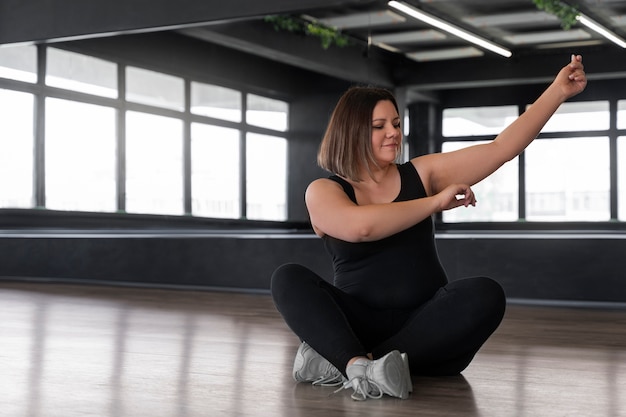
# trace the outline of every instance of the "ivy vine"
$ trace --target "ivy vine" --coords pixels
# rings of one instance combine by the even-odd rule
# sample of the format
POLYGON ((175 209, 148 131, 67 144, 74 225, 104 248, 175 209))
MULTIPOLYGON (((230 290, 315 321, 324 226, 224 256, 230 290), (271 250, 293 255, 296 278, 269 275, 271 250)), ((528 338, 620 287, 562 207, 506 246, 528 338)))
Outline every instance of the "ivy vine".
POLYGON ((561 20, 561 26, 564 30, 568 30, 575 24, 580 13, 576 7, 566 4, 559 0, 533 0, 537 8, 555 16, 561 20))
POLYGON ((272 24, 275 30, 283 30, 294 33, 300 33, 311 36, 317 37, 320 39, 323 49, 327 49, 332 45, 340 47, 344 47, 351 44, 350 38, 335 29, 323 25, 317 22, 313 22, 291 16, 283 15, 271 15, 264 18, 265 22, 272 24))

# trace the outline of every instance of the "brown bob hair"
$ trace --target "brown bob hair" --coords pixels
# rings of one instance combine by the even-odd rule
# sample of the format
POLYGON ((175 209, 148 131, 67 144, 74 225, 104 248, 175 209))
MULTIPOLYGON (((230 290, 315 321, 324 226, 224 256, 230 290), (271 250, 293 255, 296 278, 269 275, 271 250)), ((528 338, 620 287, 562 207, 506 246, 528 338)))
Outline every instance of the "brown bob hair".
POLYGON ((330 172, 356 182, 361 180, 358 175, 361 167, 365 167, 371 177, 371 164, 377 165, 373 155, 371 142, 372 114, 377 102, 389 100, 398 112, 397 101, 390 91, 382 88, 357 86, 349 88, 340 98, 332 114, 317 155, 317 162, 320 167, 330 172))

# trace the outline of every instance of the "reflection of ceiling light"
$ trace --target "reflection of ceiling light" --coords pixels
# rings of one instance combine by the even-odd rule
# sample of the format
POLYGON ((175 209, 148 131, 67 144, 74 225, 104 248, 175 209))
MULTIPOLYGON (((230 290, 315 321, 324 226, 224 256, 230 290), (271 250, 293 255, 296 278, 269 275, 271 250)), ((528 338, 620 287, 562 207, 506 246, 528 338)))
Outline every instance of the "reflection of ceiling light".
POLYGON ((439 18, 428 14, 405 3, 393 0, 388 3, 389 6, 406 14, 416 19, 438 28, 474 44, 506 57, 509 57, 513 54, 507 49, 458 27, 451 24, 439 18))
POLYGON ((374 44, 380 48, 387 50, 394 53, 401 53, 403 52, 399 49, 393 46, 383 43, 379 43, 381 42, 374 44))
POLYGON ((405 32, 394 33, 372 36, 372 42, 377 43, 395 44, 408 43, 415 43, 446 39, 446 35, 438 31, 430 29, 431 30, 425 30, 405 32))
POLYGON ((352 15, 331 18, 320 19, 318 20, 326 26, 335 28, 341 30, 353 28, 367 27, 371 27, 384 25, 401 23, 406 21, 405 17, 388 10, 383 10, 377 12, 352 14, 352 15))
POLYGON ((577 19, 582 24, 593 30, 623 48, 626 48, 626 41, 607 29, 591 19, 584 15, 580 14, 577 19))
POLYGON ((513 26, 519 24, 534 23, 534 24, 543 22, 550 23, 557 21, 557 17, 547 13, 538 11, 536 12, 527 12, 502 14, 479 16, 472 16, 464 18, 463 21, 476 27, 507 26, 513 26))
POLYGON ((474 47, 464 47, 460 48, 439 49, 437 50, 407 53, 406 56, 414 60, 422 62, 425 61, 431 61, 452 59, 472 57, 483 56, 484 52, 474 47))
POLYGON ((529 33, 517 35, 505 36, 504 39, 509 42, 516 45, 533 44, 551 42, 557 42, 577 40, 587 39, 592 38, 590 34, 584 30, 580 29, 566 31, 562 30, 554 31, 529 33))

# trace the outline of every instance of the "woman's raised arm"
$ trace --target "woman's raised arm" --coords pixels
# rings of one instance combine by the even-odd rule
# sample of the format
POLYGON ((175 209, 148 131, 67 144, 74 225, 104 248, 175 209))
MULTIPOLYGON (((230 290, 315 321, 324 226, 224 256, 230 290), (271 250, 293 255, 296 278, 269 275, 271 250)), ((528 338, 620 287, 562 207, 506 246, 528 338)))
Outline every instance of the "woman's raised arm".
POLYGON ((435 194, 451 184, 458 183, 473 185, 490 175, 505 163, 518 155, 533 141, 550 118, 562 103, 571 97, 583 91, 587 83, 581 55, 572 55, 570 63, 561 69, 552 83, 533 104, 490 143, 477 145, 451 152, 427 155, 416 158, 412 161, 418 170, 426 186, 429 195, 435 194))

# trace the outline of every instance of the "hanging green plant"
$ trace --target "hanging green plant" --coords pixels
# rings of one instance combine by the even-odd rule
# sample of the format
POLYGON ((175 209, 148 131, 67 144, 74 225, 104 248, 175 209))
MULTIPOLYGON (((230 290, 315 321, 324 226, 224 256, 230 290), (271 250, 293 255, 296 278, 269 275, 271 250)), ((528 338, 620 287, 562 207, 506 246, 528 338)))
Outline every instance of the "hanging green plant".
POLYGON ((564 30, 568 30, 575 24, 580 13, 576 7, 569 5, 558 0, 533 0, 537 8, 555 16, 561 20, 561 26, 564 30))
POLYGON ((291 16, 281 15, 271 15, 264 18, 265 22, 271 23, 276 31, 283 30, 294 33, 302 33, 306 35, 318 37, 320 39, 323 49, 327 49, 333 44, 339 47, 343 47, 347 46, 351 43, 350 38, 344 35, 339 31, 333 28, 327 27, 316 22, 312 22, 291 16))

